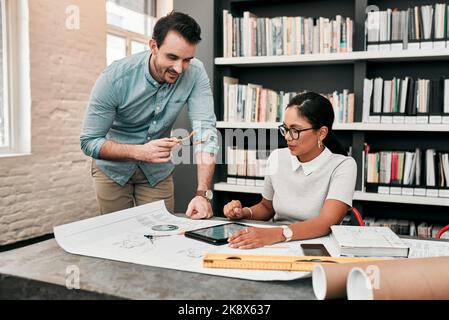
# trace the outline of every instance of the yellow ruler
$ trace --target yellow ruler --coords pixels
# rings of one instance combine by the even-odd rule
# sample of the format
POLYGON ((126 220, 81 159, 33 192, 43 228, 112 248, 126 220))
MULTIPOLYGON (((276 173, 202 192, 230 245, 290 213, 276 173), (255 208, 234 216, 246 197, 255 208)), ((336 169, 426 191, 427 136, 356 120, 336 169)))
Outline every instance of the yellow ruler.
POLYGON ((208 268, 245 269, 272 270, 299 271, 311 272, 316 264, 348 263, 374 261, 383 260, 380 258, 369 258, 347 257, 310 256, 275 256, 240 254, 231 254, 209 253, 203 259, 203 267, 208 268))

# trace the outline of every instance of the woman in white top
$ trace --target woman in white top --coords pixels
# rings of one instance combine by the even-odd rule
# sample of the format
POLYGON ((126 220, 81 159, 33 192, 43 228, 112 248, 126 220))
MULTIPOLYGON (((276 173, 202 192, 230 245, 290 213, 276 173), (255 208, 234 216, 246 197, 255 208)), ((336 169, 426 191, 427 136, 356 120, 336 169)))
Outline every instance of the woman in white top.
POLYGON ((276 228, 250 228, 236 233, 229 238, 230 247, 244 249, 255 248, 280 242, 321 237, 330 233, 330 226, 340 223, 352 205, 357 172, 356 162, 352 157, 348 157, 343 148, 332 133, 334 114, 332 106, 327 98, 312 92, 297 94, 289 103, 285 111, 284 122, 279 128, 281 134, 285 137, 288 148, 274 150, 268 160, 264 189, 262 193, 263 198, 261 202, 251 207, 245 207, 236 199, 224 206, 224 215, 230 219, 274 220, 278 222, 284 222, 289 225, 276 228))

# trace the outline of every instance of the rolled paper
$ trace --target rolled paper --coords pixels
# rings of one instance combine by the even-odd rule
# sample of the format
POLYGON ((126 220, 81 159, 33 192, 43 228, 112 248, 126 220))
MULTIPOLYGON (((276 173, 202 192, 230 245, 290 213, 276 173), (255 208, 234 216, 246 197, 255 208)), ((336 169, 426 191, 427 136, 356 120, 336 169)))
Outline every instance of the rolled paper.
POLYGON ((449 257, 434 257, 430 258, 383 260, 357 263, 337 264, 322 264, 314 267, 312 275, 313 290, 317 298, 321 300, 326 299, 346 298, 353 299, 385 299, 389 300, 398 299, 404 300, 409 299, 449 299, 449 257))
POLYGON ((367 265, 373 264, 373 262, 360 262, 358 263, 336 264, 319 264, 314 267, 312 273, 312 282, 313 288, 316 298, 320 300, 331 299, 346 298, 346 287, 347 277, 352 268, 359 266, 363 267, 367 265))
POLYGON ((449 300, 449 257, 433 257, 435 258, 412 259, 408 259, 393 261, 385 261, 373 264, 379 269, 373 268, 370 270, 363 269, 359 267, 353 268, 348 275, 347 286, 348 299, 353 300, 449 300))

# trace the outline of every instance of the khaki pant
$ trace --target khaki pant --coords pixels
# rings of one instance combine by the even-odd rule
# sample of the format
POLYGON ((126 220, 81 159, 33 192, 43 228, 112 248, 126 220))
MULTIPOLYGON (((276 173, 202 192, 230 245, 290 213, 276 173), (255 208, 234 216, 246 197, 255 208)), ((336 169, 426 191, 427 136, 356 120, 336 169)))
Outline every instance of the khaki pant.
POLYGON ((91 173, 94 180, 96 194, 101 214, 109 213, 161 200, 164 200, 168 211, 174 212, 174 194, 173 175, 169 176, 154 187, 151 186, 140 168, 137 168, 135 172, 128 182, 123 187, 115 182, 103 173, 97 166, 94 159, 92 159, 91 173))

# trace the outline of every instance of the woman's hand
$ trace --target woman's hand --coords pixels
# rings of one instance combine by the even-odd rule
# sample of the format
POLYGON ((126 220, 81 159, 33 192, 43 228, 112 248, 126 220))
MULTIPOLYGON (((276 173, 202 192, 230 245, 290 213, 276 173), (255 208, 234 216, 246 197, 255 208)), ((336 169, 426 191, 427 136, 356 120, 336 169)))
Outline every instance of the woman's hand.
POLYGON ((245 213, 239 200, 233 200, 224 206, 223 211, 224 215, 229 219, 234 220, 244 219, 245 217, 245 213))
POLYGON ((282 228, 261 228, 251 227, 237 232, 229 237, 228 241, 231 248, 246 249, 250 249, 257 248, 276 243, 284 241, 285 239, 282 232, 282 228))

